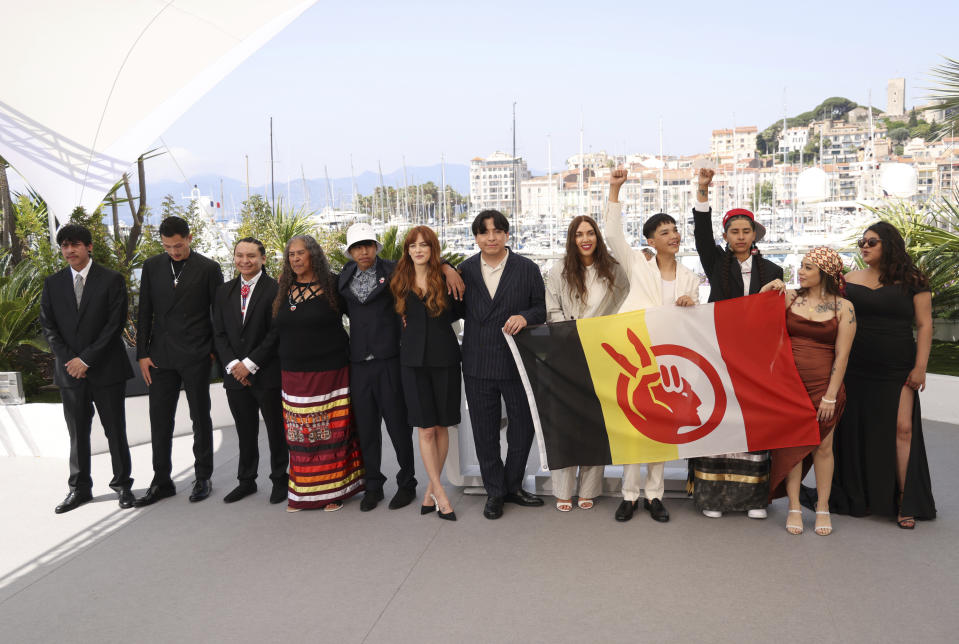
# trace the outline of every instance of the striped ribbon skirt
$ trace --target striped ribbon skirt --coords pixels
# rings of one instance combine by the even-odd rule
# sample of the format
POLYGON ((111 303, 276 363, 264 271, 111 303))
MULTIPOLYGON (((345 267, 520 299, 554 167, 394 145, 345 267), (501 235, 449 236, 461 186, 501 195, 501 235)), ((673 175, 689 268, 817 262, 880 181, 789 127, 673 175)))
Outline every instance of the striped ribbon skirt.
POLYGON ((690 480, 692 484, 692 494, 696 507, 701 510, 728 511, 742 511, 764 508, 768 505, 770 462, 767 451, 734 453, 690 459, 690 480))
POLYGON ((342 501, 364 489, 364 467, 355 430, 349 387, 349 367, 336 370, 319 372, 282 371, 282 388, 284 423, 290 455, 288 505, 293 508, 305 509, 320 508, 332 503, 342 501))

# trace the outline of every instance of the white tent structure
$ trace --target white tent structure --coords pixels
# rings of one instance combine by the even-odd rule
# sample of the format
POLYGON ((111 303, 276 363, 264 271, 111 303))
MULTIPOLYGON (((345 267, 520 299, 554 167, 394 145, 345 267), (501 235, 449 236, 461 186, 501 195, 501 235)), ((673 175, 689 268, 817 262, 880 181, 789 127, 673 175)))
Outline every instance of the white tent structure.
POLYGON ((829 198, 829 189, 828 176, 821 168, 815 167, 811 167, 801 172, 797 179, 797 199, 803 203, 815 203, 824 201, 829 198))
POLYGON ((179 116, 237 66, 311 6, 316 0, 34 0, 3 3, 5 57, 0 57, 0 154, 46 201, 51 214, 65 219, 77 205, 93 210, 129 168, 179 116))
POLYGON ((880 185, 887 195, 899 198, 908 198, 914 196, 918 189, 918 174, 914 166, 902 163, 883 163, 880 167, 880 185))

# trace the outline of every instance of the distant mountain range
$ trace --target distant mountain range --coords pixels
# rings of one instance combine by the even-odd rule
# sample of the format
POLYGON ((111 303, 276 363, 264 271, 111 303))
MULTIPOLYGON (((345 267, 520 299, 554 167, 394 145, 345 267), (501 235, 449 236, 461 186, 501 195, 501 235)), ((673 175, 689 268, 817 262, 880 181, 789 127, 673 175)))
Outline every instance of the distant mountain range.
MULTIPOLYGON (((210 174, 191 176, 187 182, 147 182, 147 201, 154 213, 158 213, 164 197, 169 194, 179 201, 189 199, 192 188, 195 184, 201 195, 210 197, 215 203, 221 201, 221 181, 224 212, 228 215, 239 212, 242 202, 248 197, 245 182, 210 174)), ((346 209, 350 208, 353 188, 349 177, 330 178, 329 185, 325 178, 306 179, 310 210, 321 210, 329 206, 346 209)), ((307 203, 302 179, 292 179, 288 186, 284 176, 282 182, 278 176, 275 183, 275 192, 277 199, 289 200, 296 209, 307 203)), ((442 167, 438 164, 431 166, 412 166, 407 168, 406 180, 410 186, 431 181, 439 186, 441 182, 442 167)), ((445 183, 461 194, 469 193, 469 169, 467 165, 447 164, 445 168, 445 183)), ((355 176, 356 187, 359 194, 368 196, 381 183, 377 172, 367 171, 355 176)), ((400 169, 383 175, 383 182, 387 187, 400 188, 404 187, 404 172, 400 169)), ((250 185, 249 192, 264 195, 270 199, 270 186, 250 185)))

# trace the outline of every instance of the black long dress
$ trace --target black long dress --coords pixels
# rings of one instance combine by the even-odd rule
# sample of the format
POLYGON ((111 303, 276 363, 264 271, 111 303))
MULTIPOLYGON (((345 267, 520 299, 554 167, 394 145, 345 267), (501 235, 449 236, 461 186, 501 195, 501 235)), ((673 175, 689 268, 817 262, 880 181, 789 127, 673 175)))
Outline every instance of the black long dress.
POLYGON ((847 405, 834 437, 835 468, 830 503, 830 511, 857 516, 873 514, 933 519, 936 513, 922 431, 919 394, 915 394, 912 412, 912 438, 901 511, 898 500, 900 490, 897 482, 896 435, 897 418, 901 389, 915 364, 916 344, 913 335, 914 304, 913 298, 917 291, 898 285, 887 285, 874 289, 849 283, 847 297, 854 306, 857 318, 857 332, 852 346, 845 379, 847 405))

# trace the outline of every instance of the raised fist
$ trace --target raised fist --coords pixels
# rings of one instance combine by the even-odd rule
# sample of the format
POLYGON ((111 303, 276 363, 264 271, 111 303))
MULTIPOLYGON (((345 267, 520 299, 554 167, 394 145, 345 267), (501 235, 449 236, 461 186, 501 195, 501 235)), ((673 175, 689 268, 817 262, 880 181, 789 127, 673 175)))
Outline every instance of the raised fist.
POLYGON ((696 176, 698 183, 701 187, 710 185, 713 179, 715 172, 715 170, 708 168, 700 168, 696 176))
POLYGON ((617 188, 623 185, 626 181, 628 175, 628 171, 623 168, 612 169, 610 176, 610 185, 617 188))

